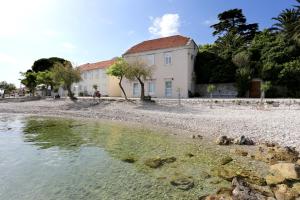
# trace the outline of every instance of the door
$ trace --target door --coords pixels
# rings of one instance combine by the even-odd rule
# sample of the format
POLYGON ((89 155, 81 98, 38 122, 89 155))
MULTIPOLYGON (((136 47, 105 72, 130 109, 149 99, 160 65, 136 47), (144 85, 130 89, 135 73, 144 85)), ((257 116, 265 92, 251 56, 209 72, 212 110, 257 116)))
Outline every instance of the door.
POLYGON ((165 97, 171 97, 172 95, 172 81, 171 80, 167 80, 166 82, 165 80, 165 97))
POLYGON ((139 83, 133 83, 133 96, 136 97, 140 96, 140 90, 139 83))

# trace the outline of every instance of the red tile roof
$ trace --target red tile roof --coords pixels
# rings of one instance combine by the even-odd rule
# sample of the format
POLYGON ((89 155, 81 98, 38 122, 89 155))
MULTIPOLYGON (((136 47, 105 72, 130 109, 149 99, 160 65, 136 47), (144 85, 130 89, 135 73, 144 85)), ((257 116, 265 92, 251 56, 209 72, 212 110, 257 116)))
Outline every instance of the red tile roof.
POLYGON ((189 43, 190 38, 178 35, 174 35, 176 36, 165 37, 152 40, 148 40, 140 43, 132 47, 124 53, 124 55, 129 54, 137 53, 155 50, 160 49, 173 48, 187 45, 188 41, 189 43))
POLYGON ((87 71, 97 69, 103 69, 107 68, 112 65, 115 61, 115 59, 111 59, 111 60, 96 62, 97 63, 87 63, 80 66, 79 67, 80 71, 87 71))

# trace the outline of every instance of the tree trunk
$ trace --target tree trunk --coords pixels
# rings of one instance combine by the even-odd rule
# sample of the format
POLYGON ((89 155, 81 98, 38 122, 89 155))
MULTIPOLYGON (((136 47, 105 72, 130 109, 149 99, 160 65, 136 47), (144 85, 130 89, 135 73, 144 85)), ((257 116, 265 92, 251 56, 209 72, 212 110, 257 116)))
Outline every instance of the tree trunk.
POLYGON ((2 98, 5 98, 5 90, 3 90, 2 98))
POLYGON ((74 96, 71 90, 71 87, 69 86, 67 86, 68 95, 71 100, 75 100, 74 96))
POLYGON ((140 100, 142 100, 142 102, 145 98, 144 99, 145 95, 144 82, 140 79, 142 78, 137 77, 138 80, 141 86, 141 93, 140 100))
POLYGON ((122 82, 123 77, 121 77, 119 81, 119 86, 121 89, 124 95, 126 101, 127 100, 128 100, 127 96, 123 87, 122 86, 121 82, 122 82))

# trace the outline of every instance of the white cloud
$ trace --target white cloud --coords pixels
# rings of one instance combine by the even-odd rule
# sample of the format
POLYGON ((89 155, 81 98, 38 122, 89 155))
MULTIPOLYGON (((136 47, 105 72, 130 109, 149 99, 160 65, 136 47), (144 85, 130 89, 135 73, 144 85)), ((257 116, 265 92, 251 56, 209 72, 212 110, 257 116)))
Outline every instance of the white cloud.
POLYGON ((174 35, 179 34, 180 20, 180 16, 177 14, 165 14, 161 17, 160 17, 152 18, 154 17, 149 17, 152 22, 152 24, 148 29, 149 32, 154 36, 164 37, 174 35))
POLYGON ((69 42, 64 42, 62 45, 63 48, 67 50, 72 50, 76 48, 77 47, 73 44, 69 42))

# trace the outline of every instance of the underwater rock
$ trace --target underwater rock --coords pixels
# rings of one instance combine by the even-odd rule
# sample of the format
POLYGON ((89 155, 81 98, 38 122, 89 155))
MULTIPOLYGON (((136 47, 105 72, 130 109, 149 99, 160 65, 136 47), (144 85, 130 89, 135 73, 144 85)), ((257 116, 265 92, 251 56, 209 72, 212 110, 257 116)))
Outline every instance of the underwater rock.
POLYGON ((263 144, 264 145, 260 145, 256 151, 255 155, 255 159, 258 160, 273 164, 277 163, 278 161, 295 162, 298 160, 299 152, 296 151, 295 148, 289 147, 280 147, 279 145, 271 146, 263 144))
POLYGON ((144 164, 151 168, 158 168, 162 166, 166 163, 172 163, 176 161, 176 158, 175 157, 171 157, 163 158, 158 157, 156 158, 152 158, 145 160, 144 164))
POLYGON ((244 136, 243 134, 241 137, 237 138, 234 140, 234 144, 241 145, 253 145, 255 144, 254 141, 249 138, 244 136))
POLYGON ((171 185, 175 186, 177 188, 183 190, 188 190, 194 187, 194 182, 192 178, 190 177, 178 177, 174 178, 170 181, 171 185))
POLYGON ((290 163, 280 163, 270 166, 270 175, 267 176, 266 179, 268 185, 273 185, 283 183, 288 180, 300 180, 300 167, 298 164, 290 163))
POLYGON ((231 162, 232 161, 234 160, 229 156, 225 156, 227 157, 222 158, 220 162, 221 165, 225 165, 231 162))
POLYGON ((192 139, 203 139, 203 136, 201 135, 192 135, 192 139))
POLYGON ((190 153, 186 153, 185 155, 190 158, 195 156, 193 155, 195 154, 190 153))
POLYGON ((162 159, 159 157, 157 158, 153 158, 147 159, 144 163, 145 165, 151 168, 157 168, 163 165, 162 159))
POLYGON ((235 154, 239 156, 247 156, 248 154, 248 152, 242 149, 240 149, 234 148, 236 149, 232 149, 231 148, 230 153, 235 154))
POLYGON ((217 138, 216 143, 218 145, 228 145, 232 144, 232 139, 227 137, 228 136, 221 136, 217 138))
POLYGON ((136 159, 132 157, 129 157, 121 159, 123 162, 131 163, 135 163, 136 161, 136 159))

